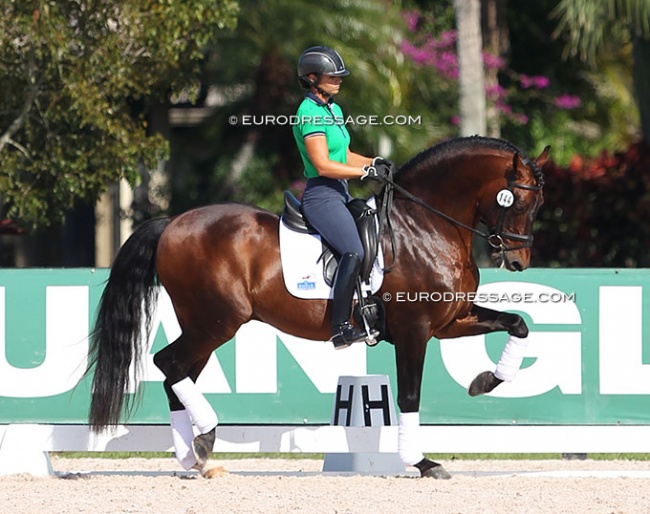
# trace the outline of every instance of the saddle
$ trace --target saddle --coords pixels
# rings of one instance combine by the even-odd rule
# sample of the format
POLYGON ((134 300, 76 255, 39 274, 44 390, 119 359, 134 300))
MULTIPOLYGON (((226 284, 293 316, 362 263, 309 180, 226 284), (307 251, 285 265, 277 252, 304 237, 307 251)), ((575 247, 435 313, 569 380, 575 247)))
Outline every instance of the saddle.
MULTIPOLYGON (((355 220, 364 250, 364 259, 361 265, 360 277, 365 283, 369 282, 372 269, 378 252, 377 211, 366 204, 365 200, 358 198, 354 198, 346 205, 355 220)), ((310 234, 318 234, 317 230, 312 227, 303 216, 300 202, 290 191, 284 191, 284 207, 281 219, 286 227, 296 232, 310 234)), ((319 259, 323 260, 324 276, 325 282, 330 286, 332 286, 340 257, 337 252, 332 249, 324 239, 322 239, 323 251, 319 259)))

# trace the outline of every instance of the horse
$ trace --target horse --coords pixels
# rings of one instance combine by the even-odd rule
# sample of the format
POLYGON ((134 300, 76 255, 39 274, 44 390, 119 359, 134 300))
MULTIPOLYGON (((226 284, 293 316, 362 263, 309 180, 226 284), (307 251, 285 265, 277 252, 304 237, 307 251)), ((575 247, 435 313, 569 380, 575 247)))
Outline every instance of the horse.
MULTIPOLYGON (((205 477, 217 476, 209 461, 215 439, 218 416, 195 383, 213 351, 233 338, 239 327, 250 320, 259 320, 300 338, 322 341, 329 338, 331 301, 299 299, 289 294, 283 281, 279 247, 279 216, 253 206, 228 202, 195 208, 174 217, 153 219, 141 224, 120 249, 114 261, 100 303, 90 340, 89 371, 94 371, 88 425, 96 432, 118 424, 121 416, 132 407, 129 366, 141 362, 142 338, 149 335, 157 293, 161 284, 170 296, 182 333, 178 338, 154 355, 154 364, 163 372, 176 458, 185 469, 197 469, 205 477)), ((393 254, 392 268, 386 273, 378 297, 395 298, 398 293, 423 291, 451 295, 451 301, 385 302, 385 331, 383 339, 394 346, 397 371, 397 402, 399 409, 398 452, 405 465, 417 467, 421 477, 451 478, 442 465, 421 454, 418 443, 420 395, 425 354, 428 341, 504 331, 510 335, 496 369, 480 373, 467 390, 471 396, 488 393, 505 380, 512 381, 524 358, 528 326, 519 314, 491 310, 470 301, 479 284, 479 271, 471 249, 476 233, 489 241, 493 263, 512 271, 524 271, 530 263, 534 217, 543 202, 544 177, 541 169, 548 157, 549 146, 533 161, 506 140, 474 136, 448 140, 423 151, 404 164, 383 188, 392 188, 391 231, 383 229, 379 239, 386 261, 393 254), (490 232, 478 230, 481 220, 490 232)))

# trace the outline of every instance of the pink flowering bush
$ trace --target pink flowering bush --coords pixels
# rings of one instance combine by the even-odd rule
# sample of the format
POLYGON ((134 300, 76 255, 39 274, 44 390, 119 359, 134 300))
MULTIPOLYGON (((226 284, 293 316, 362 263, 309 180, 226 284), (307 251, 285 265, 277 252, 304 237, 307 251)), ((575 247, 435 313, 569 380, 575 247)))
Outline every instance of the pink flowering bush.
POLYGON ((547 77, 543 76, 534 76, 530 77, 521 73, 518 77, 522 88, 525 89, 533 88, 538 89, 544 89, 548 87, 550 83, 550 81, 547 77))
MULTIPOLYGON (((483 60, 485 70, 498 71, 499 83, 486 83, 486 98, 489 105, 493 106, 500 118, 501 128, 527 126, 531 121, 531 115, 540 120, 556 110, 560 117, 566 121, 566 115, 559 115, 562 110, 566 113, 578 109, 582 104, 580 97, 564 93, 556 94, 556 89, 548 76, 523 74, 509 68, 504 58, 483 51, 483 60)), ((451 18, 448 12, 437 18, 429 14, 425 15, 415 10, 408 10, 403 15, 408 31, 408 37, 402 41, 401 50, 417 67, 430 70, 435 77, 439 89, 446 94, 439 109, 449 109, 449 93, 456 94, 459 71, 456 49, 457 32, 448 28, 453 26, 453 10, 451 18)), ((450 111, 446 119, 453 127, 458 125, 457 112, 450 111)))
POLYGON ((402 52, 413 60, 416 64, 433 67, 443 78, 454 80, 458 79, 458 65, 457 56, 455 50, 455 44, 456 36, 455 31, 448 31, 442 35, 446 38, 442 40, 436 40, 431 37, 427 38, 423 46, 418 47, 414 45, 407 40, 403 40, 401 48, 402 52))
POLYGON ((580 106, 581 102, 580 98, 576 96, 570 95, 561 95, 555 98, 554 101, 555 106, 561 109, 565 109, 567 110, 574 109, 580 106))

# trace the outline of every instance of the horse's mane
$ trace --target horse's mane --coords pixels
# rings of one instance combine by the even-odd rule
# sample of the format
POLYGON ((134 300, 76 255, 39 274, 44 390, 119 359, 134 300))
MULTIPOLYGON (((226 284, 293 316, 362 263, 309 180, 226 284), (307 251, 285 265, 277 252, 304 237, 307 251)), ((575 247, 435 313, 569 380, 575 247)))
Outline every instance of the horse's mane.
POLYGON ((421 169, 434 169, 444 160, 455 157, 468 150, 479 148, 487 148, 512 153, 518 153, 530 168, 538 184, 543 185, 544 180, 542 172, 535 162, 526 158, 523 152, 513 144, 505 140, 479 136, 473 136, 469 137, 463 137, 447 140, 437 144, 423 151, 415 156, 403 165, 398 172, 397 177, 416 172, 421 169))

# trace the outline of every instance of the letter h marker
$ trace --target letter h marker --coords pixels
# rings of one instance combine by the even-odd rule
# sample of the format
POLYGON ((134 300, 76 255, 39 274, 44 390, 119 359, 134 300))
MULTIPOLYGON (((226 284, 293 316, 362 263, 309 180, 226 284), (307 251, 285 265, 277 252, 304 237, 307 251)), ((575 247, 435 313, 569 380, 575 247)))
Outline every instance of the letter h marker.
POLYGON ((349 385, 348 397, 347 401, 342 399, 342 386, 339 384, 337 387, 336 396, 334 418, 333 425, 339 425, 339 412, 343 409, 347 410, 346 422, 345 422, 344 426, 350 426, 352 411, 354 385, 349 385))

